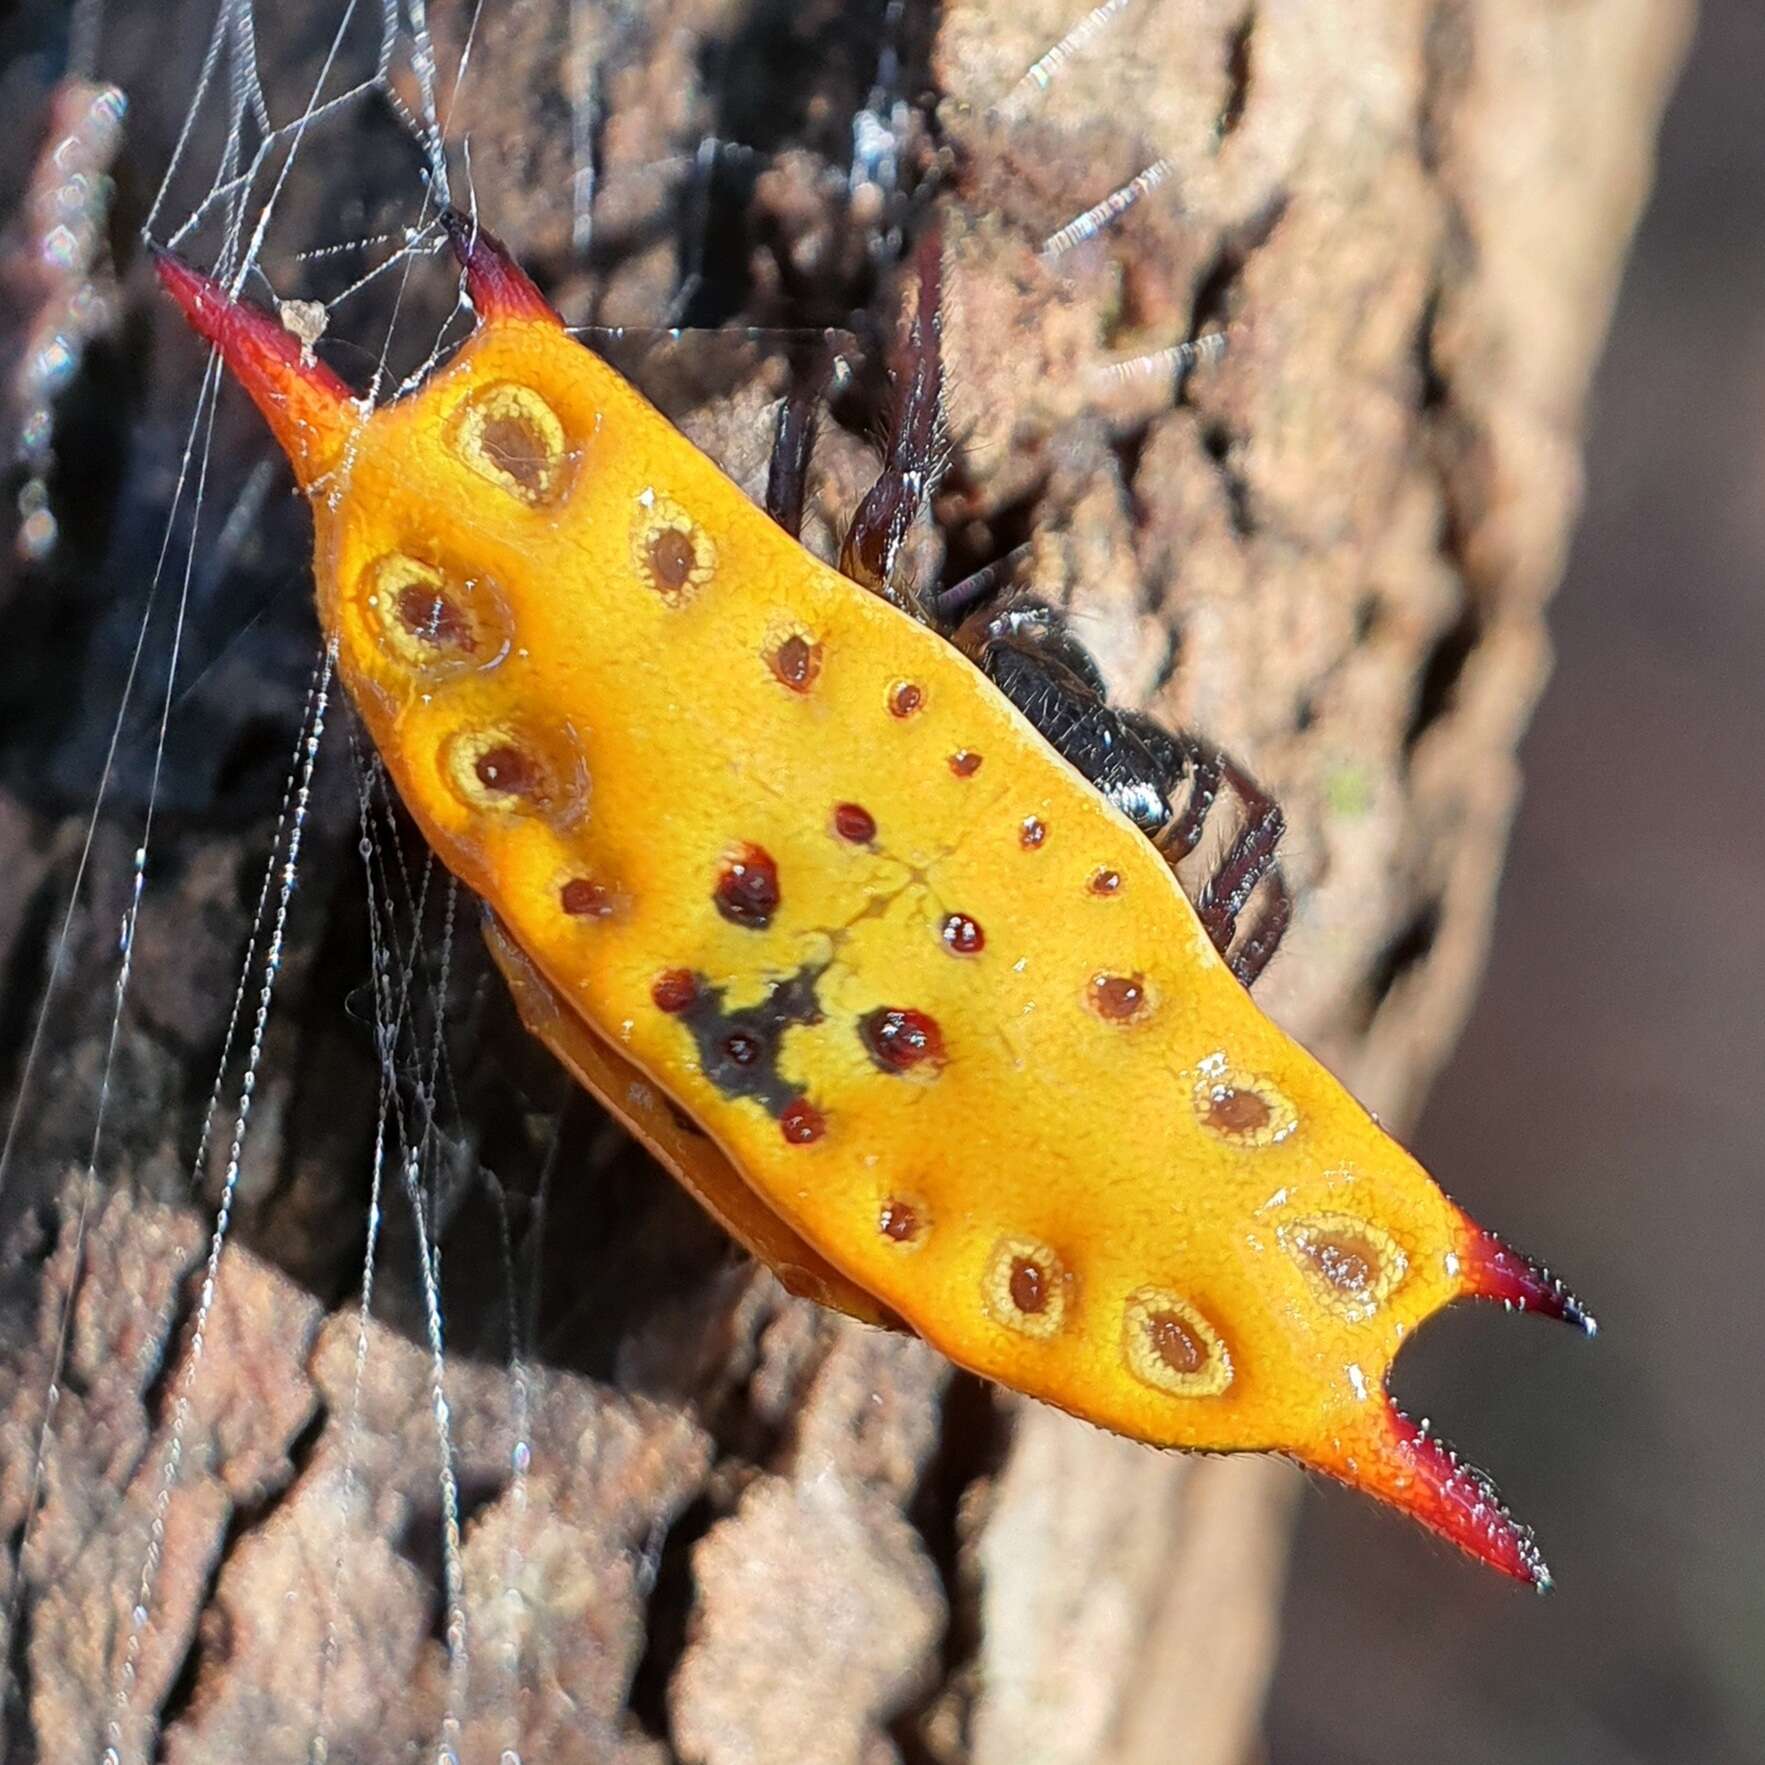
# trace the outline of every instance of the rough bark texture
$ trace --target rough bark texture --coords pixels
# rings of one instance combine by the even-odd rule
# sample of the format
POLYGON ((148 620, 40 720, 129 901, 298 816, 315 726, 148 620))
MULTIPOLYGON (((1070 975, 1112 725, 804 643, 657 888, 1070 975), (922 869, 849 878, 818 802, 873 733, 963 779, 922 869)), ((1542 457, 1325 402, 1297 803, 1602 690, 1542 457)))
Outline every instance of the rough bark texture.
MULTIPOLYGON (((688 1206, 576 1103, 562 1126, 543 1245, 528 1200, 562 1092, 458 935, 448 1162, 497 1173, 507 1197, 463 1180, 444 1215, 448 1415, 462 1498, 463 1588, 443 1585, 432 1373, 408 1228, 391 1210, 375 1321, 359 1340, 354 1305, 378 1078, 359 997, 370 973, 345 769, 322 772, 217 1305, 189 1361, 209 1225, 182 1201, 310 650, 299 512, 260 465, 268 449, 238 400, 223 401, 208 529, 95 1186, 85 1181, 115 985, 115 933, 149 777, 142 744, 125 741, 6 1174, 0 1365, 0 1593, 14 1611, 7 1758, 94 1758, 107 1739, 182 1762, 301 1758, 320 1729, 333 1760, 414 1758, 444 1735, 465 1759, 775 1762, 1238 1762, 1253 1754, 1296 1478, 1276 1463, 1163 1457, 982 1389, 919 1346, 817 1315, 731 1259, 688 1206), (508 1369, 504 1220, 538 1337, 518 1376, 508 1369), (32 1473, 68 1293, 67 1353, 40 1489, 32 1473), (156 1569, 146 1622, 131 1618, 145 1564, 156 1569)), ((1151 1, 1122 11, 1038 94, 1018 78, 1075 20, 1064 0, 952 0, 902 29, 912 154, 941 166, 955 463, 923 555, 951 575, 1031 539, 1030 580, 1068 603, 1121 695, 1231 746, 1283 797, 1300 915, 1263 997, 1380 1112, 1403 1125, 1453 1041, 1483 957, 1523 726, 1547 665, 1542 618, 1576 500, 1579 409, 1687 19, 1664 0, 1151 1), (1042 241, 1155 161, 1166 174, 1115 226, 1049 261, 1042 241), (1189 376, 1111 376, 1110 363, 1225 326, 1228 354, 1189 376)), ((470 134, 477 201, 574 318, 653 325, 683 283, 689 320, 886 327, 891 291, 871 255, 873 195, 843 177, 884 36, 882 9, 681 0, 629 14, 528 3, 487 15, 452 131, 470 134), (594 240, 571 239, 572 106, 599 94, 594 240), (758 150, 694 169, 706 130, 758 150)), ((191 402, 193 357, 133 277, 131 334, 95 349, 60 435, 61 550, 0 588, 15 624, 0 778, 0 1057, 18 1084, 191 402)), ((384 246, 302 262, 305 248, 378 235, 415 215, 413 155, 372 95, 316 131, 285 189, 264 262, 278 295, 336 295, 384 246)), ((113 6, 100 66, 135 98, 119 215, 135 226, 194 81, 194 25, 113 6)), ((780 360, 679 348, 648 383, 745 484, 761 483, 780 360)), ((812 531, 825 546, 869 475, 876 380, 860 376, 823 432, 812 531)), ((333 19, 289 7, 262 23, 264 81, 279 115, 312 84, 333 19)), ((342 369, 364 379, 394 294, 387 277, 332 313, 342 369)), ((462 8, 431 6, 445 67, 465 33, 462 8)), ((443 314, 447 276, 421 265, 408 301, 443 314)), ((434 337, 419 318, 394 334, 395 369, 434 337)), ((41 64, 7 75, 19 119, 41 64)))

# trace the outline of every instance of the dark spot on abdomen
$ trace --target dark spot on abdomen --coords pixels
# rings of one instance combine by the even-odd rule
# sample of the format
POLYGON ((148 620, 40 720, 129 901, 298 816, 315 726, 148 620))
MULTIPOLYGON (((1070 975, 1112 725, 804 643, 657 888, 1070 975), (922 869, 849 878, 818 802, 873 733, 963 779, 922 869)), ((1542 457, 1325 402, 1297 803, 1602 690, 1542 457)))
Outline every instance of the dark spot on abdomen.
POLYGON ((713 900, 720 915, 731 923, 755 930, 763 930, 769 926, 782 898, 776 863, 762 847, 748 843, 724 863, 713 892, 713 900))
POLYGON ((944 1042, 937 1022, 927 1014, 911 1008, 882 1007, 869 1013, 859 1023, 860 1036, 873 1062, 885 1072, 904 1073, 926 1061, 941 1064, 945 1057, 944 1042))
POLYGON ((778 1066, 784 1030, 793 1025, 812 1025, 823 1020, 815 990, 823 970, 807 967, 773 986, 759 1003, 731 1011, 726 1004, 726 992, 697 977, 693 1001, 677 1014, 694 1038, 702 1074, 720 1094, 730 1099, 747 1098, 756 1101, 775 1117, 782 1118, 788 1108, 803 1097, 802 1086, 783 1077, 778 1066))

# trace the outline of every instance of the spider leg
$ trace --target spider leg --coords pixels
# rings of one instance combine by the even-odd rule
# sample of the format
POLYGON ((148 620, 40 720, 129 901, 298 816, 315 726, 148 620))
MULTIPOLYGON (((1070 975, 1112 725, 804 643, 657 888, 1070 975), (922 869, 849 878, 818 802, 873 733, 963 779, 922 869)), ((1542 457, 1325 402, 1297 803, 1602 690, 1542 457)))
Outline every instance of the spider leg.
POLYGON ((825 376, 801 379, 779 404, 764 505, 767 513, 792 539, 800 537, 805 501, 807 475, 825 376))
POLYGON ((927 597, 927 611, 931 622, 947 635, 951 635, 968 616, 992 601, 1007 584, 1021 561, 1030 554, 1032 547, 1026 542, 1015 547, 1001 557, 973 572, 962 580, 927 597))
POLYGON ((1228 960, 1233 972, 1247 990, 1252 988, 1279 947, 1292 920, 1294 900, 1278 866, 1272 870, 1267 903, 1259 919, 1228 960))
MULTIPOLYGON (((1249 988, 1261 974, 1281 942, 1292 915, 1292 897, 1278 863, 1277 847, 1287 825, 1279 804, 1242 768, 1217 749, 1210 750, 1191 744, 1212 777, 1228 786, 1244 808, 1244 825, 1201 890, 1196 906, 1202 925, 1241 983, 1249 988), (1241 916, 1266 878, 1268 901, 1263 914, 1236 951, 1232 950, 1241 916)), ((1206 815, 1205 808, 1195 823, 1188 849, 1192 849, 1206 815)), ((1192 810, 1186 810, 1182 822, 1188 824, 1192 810)))
POLYGON ((1226 759, 1221 752, 1187 737, 1180 737, 1188 764, 1190 791, 1181 814, 1175 817, 1157 842, 1173 864, 1188 856, 1199 843, 1223 782, 1226 759))
POLYGON ((930 497, 946 460, 941 343, 941 230, 929 225, 914 250, 913 261, 917 295, 914 314, 898 344, 891 366, 895 395, 884 469, 860 505, 842 545, 839 566, 843 574, 913 611, 918 611, 893 583, 894 567, 911 524, 930 497))

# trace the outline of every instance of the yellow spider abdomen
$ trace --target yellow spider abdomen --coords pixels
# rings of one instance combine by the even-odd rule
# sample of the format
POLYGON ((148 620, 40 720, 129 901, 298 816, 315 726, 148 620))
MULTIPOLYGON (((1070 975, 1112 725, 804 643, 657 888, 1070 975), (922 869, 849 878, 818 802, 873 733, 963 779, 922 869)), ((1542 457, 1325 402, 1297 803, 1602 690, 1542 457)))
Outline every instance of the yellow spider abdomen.
POLYGON ((599 359, 575 342, 499 248, 452 217, 480 325, 461 351, 412 395, 370 414, 261 316, 168 259, 161 275, 268 414, 313 501, 319 610, 351 692, 405 801, 442 859, 495 910, 494 950, 530 1026, 787 1285, 873 1322, 901 1320, 962 1364, 1119 1432, 1159 1445, 1283 1451, 1391 1500, 1508 1572, 1543 1584, 1543 1564, 1482 1481, 1392 1407, 1383 1390, 1391 1360, 1417 1325, 1458 1296, 1492 1296, 1582 1319, 1566 1293, 1474 1225, 1318 1063, 1263 1015, 1217 954, 1162 856, 947 641, 798 547, 599 359))

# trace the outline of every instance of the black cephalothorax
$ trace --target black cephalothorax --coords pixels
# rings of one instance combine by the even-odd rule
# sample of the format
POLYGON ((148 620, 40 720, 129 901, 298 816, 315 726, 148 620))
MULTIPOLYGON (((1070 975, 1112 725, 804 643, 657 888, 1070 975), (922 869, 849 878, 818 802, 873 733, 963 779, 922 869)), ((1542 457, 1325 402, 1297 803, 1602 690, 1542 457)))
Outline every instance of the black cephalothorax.
POLYGON ((954 640, 1063 757, 1146 834, 1174 866, 1197 845, 1222 786, 1228 786, 1243 808, 1244 825, 1201 890, 1196 904, 1205 929, 1247 987, 1253 983, 1274 953, 1291 915, 1291 903, 1275 854, 1285 823, 1280 807, 1226 754, 1186 732, 1168 730, 1144 714, 1111 706, 1100 670, 1056 609, 1034 600, 1017 599, 996 610, 976 612, 954 633, 954 640), (1242 942, 1236 936, 1240 917, 1263 879, 1269 879, 1267 907, 1242 942))

